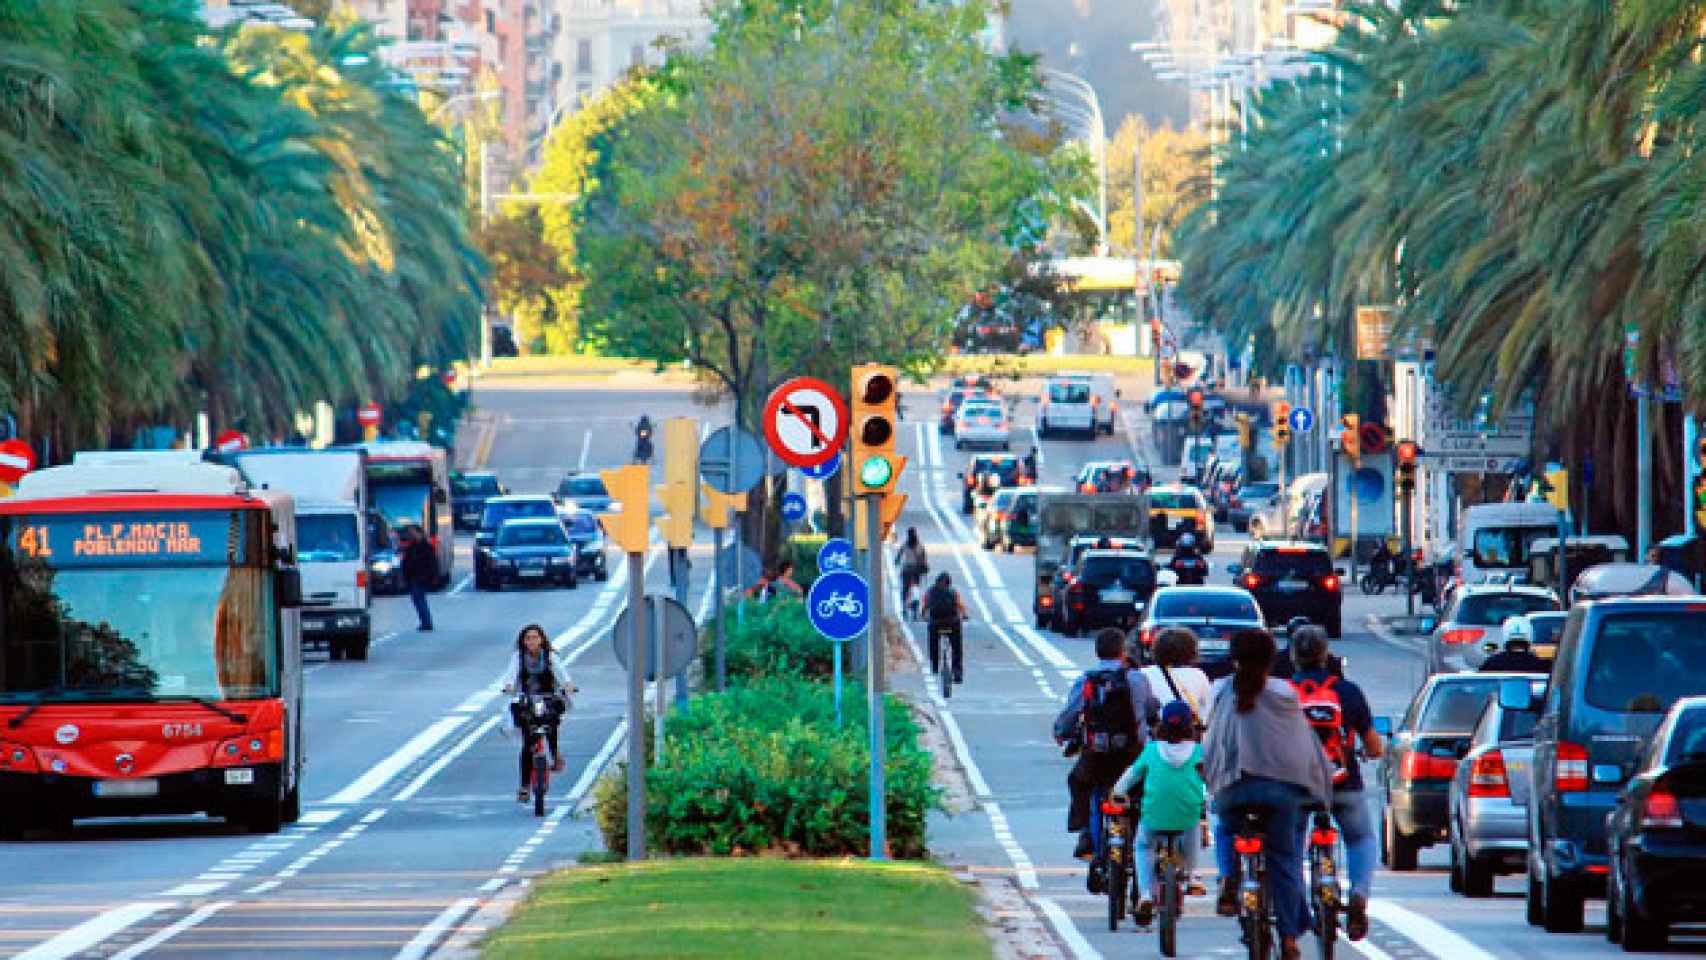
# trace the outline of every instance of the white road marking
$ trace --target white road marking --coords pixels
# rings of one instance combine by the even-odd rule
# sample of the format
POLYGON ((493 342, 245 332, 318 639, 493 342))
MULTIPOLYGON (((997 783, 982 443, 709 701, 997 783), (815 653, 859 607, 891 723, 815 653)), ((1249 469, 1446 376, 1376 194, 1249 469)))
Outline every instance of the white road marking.
POLYGON ((473 579, 472 573, 466 575, 448 592, 447 596, 452 596, 464 593, 471 584, 473 579))
POLYGON ((178 903, 172 901, 138 901, 110 909, 59 934, 18 955, 14 960, 64 960, 79 954, 159 912, 176 908, 178 903))
POLYGON ((478 900, 474 898, 463 898, 454 902, 424 927, 394 955, 394 960, 422 960, 432 946, 464 917, 478 906, 478 900))
POLYGON ((401 747, 344 788, 323 802, 335 805, 346 805, 362 802, 435 747, 469 719, 466 715, 443 717, 417 734, 401 747))
POLYGON ((262 882, 244 891, 246 894, 255 895, 265 893, 277 888, 282 885, 281 881, 275 879, 262 882))
POLYGON ((583 435, 583 442, 579 456, 577 470, 585 472, 590 449, 590 443, 592 430, 588 429, 583 435))
POLYGON ((1409 910, 1390 900, 1372 899, 1368 905, 1368 914, 1405 937, 1418 947, 1441 960, 1494 960, 1494 955, 1471 942, 1457 933, 1429 918, 1409 910))
POLYGON ((342 816, 342 811, 334 810, 312 810, 303 813, 298 822, 299 824, 317 827, 336 821, 342 816))
POLYGON ((492 878, 481 885, 478 889, 480 893, 493 893, 503 888, 509 881, 503 878, 492 878))
POLYGON ((618 724, 599 751, 583 771, 565 799, 567 806, 571 808, 578 805, 581 799, 586 795, 625 739, 627 723, 624 719, 618 724))
POLYGON ((499 724, 502 719, 501 715, 493 715, 483 722, 455 746, 443 753, 402 790, 393 797, 393 802, 405 802, 411 799, 417 794, 435 777, 499 724))
POLYGON ((232 905, 234 901, 219 901, 202 907, 140 941, 113 955, 110 960, 134 960, 188 930, 202 923, 218 912, 232 905))
POLYGON ((1076 960, 1101 960, 1102 955, 1082 935, 1066 911, 1050 898, 1044 897, 1036 897, 1032 899, 1043 912, 1046 918, 1076 960))

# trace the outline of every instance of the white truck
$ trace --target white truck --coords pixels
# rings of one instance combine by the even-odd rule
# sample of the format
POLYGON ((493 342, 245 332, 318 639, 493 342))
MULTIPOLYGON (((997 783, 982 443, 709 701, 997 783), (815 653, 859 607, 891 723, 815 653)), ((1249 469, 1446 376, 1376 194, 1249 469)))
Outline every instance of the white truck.
POLYGON ((368 581, 366 455, 361 449, 265 448, 234 453, 229 458, 252 486, 291 493, 296 505, 297 558, 303 583, 302 634, 305 647, 325 647, 331 659, 367 660, 371 637, 370 586, 368 581))

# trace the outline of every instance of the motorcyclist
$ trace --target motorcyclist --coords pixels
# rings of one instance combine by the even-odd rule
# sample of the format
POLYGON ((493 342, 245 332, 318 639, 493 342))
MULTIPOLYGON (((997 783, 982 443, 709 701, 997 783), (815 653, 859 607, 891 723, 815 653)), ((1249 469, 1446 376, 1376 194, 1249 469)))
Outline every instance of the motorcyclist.
POLYGON ((634 461, 647 464, 653 456, 653 444, 652 440, 653 426, 648 415, 642 414, 635 426, 635 448, 634 461))
POLYGON ((1397 557, 1390 549, 1386 542, 1383 538, 1379 543, 1378 548, 1369 558, 1369 573, 1379 579, 1391 581, 1396 576, 1397 572, 1394 566, 1397 557))
POLYGON ((1206 582, 1209 566, 1197 549, 1196 536, 1191 533, 1184 533, 1178 541, 1169 567, 1176 574, 1180 585, 1201 585, 1206 582))
POLYGON ((1532 627, 1526 617, 1513 617, 1504 623, 1504 643, 1502 651, 1489 657, 1479 669, 1483 672, 1550 673, 1550 664, 1532 651, 1532 627))

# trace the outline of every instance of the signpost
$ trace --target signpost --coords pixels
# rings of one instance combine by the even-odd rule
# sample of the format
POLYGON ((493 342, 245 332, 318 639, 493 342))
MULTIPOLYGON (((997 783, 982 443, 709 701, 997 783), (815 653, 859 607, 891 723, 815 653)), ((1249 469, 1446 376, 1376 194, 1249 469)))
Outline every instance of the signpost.
MULTIPOLYGON (((697 628, 687 608, 672 597, 656 594, 646 597, 646 631, 651 639, 644 665, 644 682, 655 683, 654 730, 654 762, 660 762, 664 755, 663 727, 665 710, 664 677, 683 675, 697 653, 697 628)), ((632 635, 633 629, 629 622, 632 608, 624 608, 616 622, 611 635, 613 651, 622 667, 631 671, 629 646, 623 639, 632 635)))
POLYGON ((15 485, 22 477, 36 466, 36 454, 27 442, 13 438, 0 443, 0 484, 15 485))
MULTIPOLYGON (((842 658, 843 644, 862 633, 873 623, 872 598, 868 583, 860 576, 846 568, 824 572, 820 565, 820 575, 813 585, 806 599, 807 611, 813 627, 834 645, 834 695, 836 722, 839 727, 842 716, 842 658)), ((845 540, 831 540, 820 551, 820 556, 833 544, 840 544, 843 551, 834 555, 847 557, 850 566, 851 549, 845 540)))
POLYGON ((817 567, 820 575, 838 571, 852 571, 854 564, 854 546, 848 541, 841 538, 831 538, 824 543, 817 556, 817 567))
MULTIPOLYGON (((757 438, 750 433, 737 427, 723 427, 711 433, 702 444, 699 453, 699 470, 702 480, 713 490, 721 494, 745 496, 764 477, 765 453, 757 438)), ((740 561, 741 527, 736 523, 735 530, 736 560, 734 581, 741 581, 742 573, 740 561)), ((744 621, 744 604, 737 604, 737 617, 744 621)))

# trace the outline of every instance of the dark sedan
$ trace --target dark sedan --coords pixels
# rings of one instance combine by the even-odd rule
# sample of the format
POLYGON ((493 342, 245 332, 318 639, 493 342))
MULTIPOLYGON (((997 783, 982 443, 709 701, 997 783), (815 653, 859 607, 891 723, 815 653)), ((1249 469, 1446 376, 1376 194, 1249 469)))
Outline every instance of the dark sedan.
POLYGON ((1167 626, 1186 626, 1197 636, 1201 668, 1212 679, 1232 673, 1229 651, 1232 634, 1244 629, 1262 629, 1264 624, 1262 611, 1253 596, 1243 589, 1215 586, 1168 586, 1156 590, 1143 614, 1137 634, 1145 660, 1149 662, 1156 635, 1167 626))
POLYGON ((368 528, 367 543, 367 566, 369 577, 370 591, 375 595, 393 595, 406 593, 408 588, 402 573, 398 538, 389 522, 378 512, 369 512, 367 519, 368 528))
POLYGON ((455 528, 463 530, 475 529, 478 525, 485 505, 488 499, 506 494, 507 490, 491 472, 466 472, 452 475, 452 514, 455 528))
POLYGON ((489 499, 484 507, 475 533, 474 552, 474 568, 477 577, 483 574, 493 544, 502 526, 510 520, 524 518, 557 519, 558 513, 556 504, 548 497, 541 495, 508 495, 489 499))
POLYGON ((1109 625, 1129 629, 1136 625, 1139 616, 1156 589, 1158 572, 1147 554, 1130 550, 1093 549, 1085 552, 1073 572, 1060 612, 1063 632, 1071 637, 1109 625))
POLYGON ((1686 697, 1674 703, 1641 758, 1633 778, 1623 788, 1607 821, 1607 849, 1611 857, 1606 936, 1629 952, 1665 949, 1672 923, 1706 923, 1706 697, 1686 697))
POLYGON ((560 522, 555 517, 513 519, 504 523, 489 550, 484 573, 476 576, 475 588, 482 590, 498 590, 507 585, 557 585, 570 588, 577 586, 577 546, 568 536, 560 522))
MULTIPOLYGON (((1396 871, 1415 871, 1420 849, 1449 839, 1448 812, 1450 786, 1462 758, 1469 750, 1472 734, 1489 701, 1497 694, 1502 677, 1497 674, 1456 673, 1432 675, 1415 695, 1393 735, 1389 749, 1380 762, 1376 779, 1384 795, 1381 852, 1382 861, 1396 871)), ((1381 717, 1381 726, 1390 725, 1381 717)))
POLYGON ((578 549, 576 570, 579 576, 592 577, 599 581, 606 581, 609 576, 606 537, 602 525, 593 513, 585 511, 575 511, 563 517, 562 524, 570 540, 574 542, 578 549))

